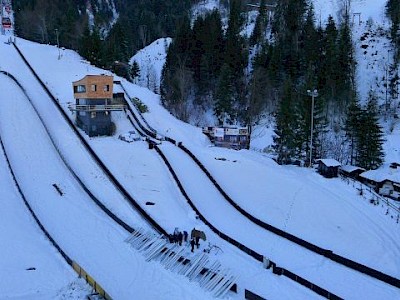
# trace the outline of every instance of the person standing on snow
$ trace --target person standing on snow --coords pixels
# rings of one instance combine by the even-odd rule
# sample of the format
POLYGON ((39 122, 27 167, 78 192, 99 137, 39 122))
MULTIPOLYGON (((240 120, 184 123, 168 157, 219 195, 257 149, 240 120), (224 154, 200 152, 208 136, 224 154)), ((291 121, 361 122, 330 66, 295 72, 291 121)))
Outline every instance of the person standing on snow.
POLYGON ((177 235, 179 246, 183 245, 182 244, 183 235, 182 232, 179 231, 178 235, 177 235))
POLYGON ((191 239, 190 243, 191 247, 191 252, 195 252, 194 251, 195 242, 194 239, 191 239))

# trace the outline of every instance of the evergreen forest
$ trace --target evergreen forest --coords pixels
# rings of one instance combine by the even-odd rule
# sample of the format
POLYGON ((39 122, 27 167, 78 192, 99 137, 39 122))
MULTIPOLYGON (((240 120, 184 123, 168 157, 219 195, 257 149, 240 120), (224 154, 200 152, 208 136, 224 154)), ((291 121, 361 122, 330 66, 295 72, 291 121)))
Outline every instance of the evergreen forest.
MULTIPOLYGON (((107 0, 21 0, 15 2, 17 35, 39 42, 56 44, 57 37, 61 46, 78 50, 81 55, 97 66, 109 69, 131 80, 140 72, 137 65, 128 65, 129 58, 138 50, 160 37, 173 37, 162 73, 160 91, 162 104, 174 115, 181 120, 201 126, 200 116, 212 111, 216 124, 237 124, 251 128, 264 118, 273 118, 274 130, 272 152, 279 164, 308 163, 310 158, 333 157, 344 163, 354 164, 367 169, 377 169, 383 162, 383 150, 384 134, 380 124, 385 109, 379 105, 378 97, 374 90, 369 91, 367 99, 360 99, 355 78, 357 63, 355 59, 352 36, 352 21, 350 13, 351 0, 341 0, 339 18, 331 16, 323 23, 316 20, 314 8, 310 0, 260 0, 258 12, 251 34, 244 34, 246 27, 246 1, 238 0, 220 1, 228 13, 224 14, 216 9, 192 18, 190 12, 191 7, 199 1, 114 0, 115 8, 110 7, 107 0), (115 24, 110 25, 114 15, 113 8, 119 14, 115 24), (272 16, 268 8, 275 4, 272 16), (94 19, 89 18, 88 10, 92 11, 94 19)), ((393 69, 397 68, 400 60, 400 2, 396 0, 387 0, 386 13, 391 22, 389 37, 393 46, 393 69)), ((392 78, 390 93, 394 93, 394 86, 398 78, 392 78)))

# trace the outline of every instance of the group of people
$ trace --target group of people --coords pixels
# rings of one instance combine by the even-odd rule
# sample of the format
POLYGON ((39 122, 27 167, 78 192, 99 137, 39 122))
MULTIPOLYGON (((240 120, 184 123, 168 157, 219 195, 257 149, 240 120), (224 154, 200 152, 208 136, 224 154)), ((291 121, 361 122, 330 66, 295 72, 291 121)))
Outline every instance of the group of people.
MULTIPOLYGON (((179 244, 181 247, 183 243, 187 245, 188 243, 188 232, 186 231, 181 232, 178 228, 175 228, 174 233, 169 235, 169 242, 172 243, 179 244)), ((194 252, 195 247, 195 245, 198 249, 200 245, 200 238, 203 238, 205 241, 205 236, 204 232, 196 230, 194 227, 191 233, 190 242, 191 248, 191 252, 194 252)))
POLYGON ((179 228, 175 228, 174 233, 169 235, 169 239, 170 243, 173 243, 178 244, 181 246, 183 242, 187 243, 188 239, 188 233, 185 231, 182 232, 177 229, 179 228))

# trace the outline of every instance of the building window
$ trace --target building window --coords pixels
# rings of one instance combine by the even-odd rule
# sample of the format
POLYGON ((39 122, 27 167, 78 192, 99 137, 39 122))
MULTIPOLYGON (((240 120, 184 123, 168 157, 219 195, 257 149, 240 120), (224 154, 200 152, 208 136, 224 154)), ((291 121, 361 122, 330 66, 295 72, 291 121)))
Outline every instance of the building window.
POLYGON ((109 85, 105 85, 104 88, 104 89, 105 92, 109 92, 110 90, 110 86, 109 85))
POLYGON ((74 86, 74 93, 82 93, 86 92, 86 88, 85 85, 76 85, 78 86, 74 86))
POLYGON ((232 142, 237 142, 237 136, 229 136, 229 141, 232 142))
POLYGON ((96 92, 97 88, 98 87, 94 84, 91 85, 91 90, 92 92, 96 92))

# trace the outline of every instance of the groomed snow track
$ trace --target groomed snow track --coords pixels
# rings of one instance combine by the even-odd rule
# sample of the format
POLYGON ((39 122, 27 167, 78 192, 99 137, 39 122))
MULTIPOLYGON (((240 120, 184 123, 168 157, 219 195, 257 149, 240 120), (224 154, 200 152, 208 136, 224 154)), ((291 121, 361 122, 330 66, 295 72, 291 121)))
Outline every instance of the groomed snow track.
MULTIPOLYGON (((230 204, 245 217, 262 228, 322 256, 344 266, 396 287, 400 289, 400 280, 394 277, 372 268, 337 254, 330 250, 322 248, 285 231, 271 225, 253 216, 236 203, 222 188, 211 174, 195 155, 181 143, 177 143, 174 139, 168 137, 164 137, 165 140, 177 146, 188 155, 198 166, 208 178, 223 197, 230 204)), ((196 213, 201 216, 201 214, 190 199, 183 187, 171 165, 159 147, 155 146, 157 151, 165 162, 178 185, 182 193, 196 213)), ((153 139, 157 139, 157 132, 145 122, 147 128, 141 123, 129 105, 129 109, 140 129, 153 139)), ((244 251, 258 260, 262 261, 262 256, 248 248, 239 246, 244 251)), ((203 217, 203 221, 223 238, 226 240, 230 238, 221 233, 215 228, 203 217)), ((142 120, 146 120, 139 111, 136 106, 135 108, 142 120)), ((122 84, 118 81, 125 93, 129 97, 128 93, 122 84)), ((272 266, 276 268, 276 264, 272 262, 272 266)), ((233 243, 241 244, 232 239, 233 243)), ((276 272, 281 273, 285 271, 280 270, 276 272)))
MULTIPOLYGON (((108 176, 114 184, 129 201, 130 196, 109 171, 107 167, 101 161, 82 137, 63 110, 55 98, 41 80, 20 51, 14 43, 14 46, 21 56, 36 78, 56 105, 72 128, 95 160, 108 176)), ((332 299, 339 299, 341 298, 312 283, 283 268, 276 267, 276 263, 272 262, 274 272, 278 274, 287 276, 287 277, 296 281, 325 297, 332 299)), ((259 261, 262 261, 262 255, 246 247, 238 242, 234 243, 234 240, 225 235, 216 228, 211 227, 216 233, 246 253, 254 257, 259 261)), ((163 230, 132 198, 134 202, 132 203, 137 209, 150 223, 155 222, 151 225, 162 234, 163 230)), ((312 248, 317 247, 314 249, 308 249, 330 259, 335 255, 328 250, 323 249, 309 243, 308 243, 312 248), (322 254, 314 250, 317 249, 321 249, 323 250, 322 254)), ((290 240, 287 233, 271 226, 271 228, 264 228, 267 230, 279 235, 284 238, 290 240)), ((157 138, 157 134, 153 131, 147 129, 143 127, 142 123, 136 120, 140 127, 153 138, 157 138)), ((217 188, 217 183, 207 171, 205 173, 217 188)), ((172 139, 167 137, 166 139, 172 143, 176 144, 176 142, 172 139)), ((182 144, 178 144, 181 149, 188 153, 185 149, 182 144)), ((229 203, 237 209, 238 205, 233 205, 235 204, 231 198, 233 203, 229 203)), ((295 237, 295 240, 302 241, 300 238, 295 237)), ((211 224, 204 219, 205 223, 210 225, 211 224)), ((136 118, 136 114, 132 112, 132 115, 136 118)), ((302 246, 307 248, 306 246, 296 243, 302 246)), ((364 271, 363 273, 370 275, 364 271)), ((384 280, 382 281, 389 283, 384 280)))
MULTIPOLYGON (((13 80, 18 86, 24 94, 31 104, 37 115, 44 127, 54 147, 57 151, 60 157, 71 174, 87 194, 95 203, 99 207, 111 218, 123 228, 130 233, 132 233, 136 230, 130 226, 119 218, 106 207, 90 190, 82 181, 77 174, 76 174, 58 148, 44 122, 40 115, 33 104, 30 98, 23 87, 19 82, 12 74, 0 70, 0 73, 4 74, 13 80)), ((6 156, 6 152, 2 143, 3 150, 6 156)), ((9 164, 10 171, 12 171, 11 165, 9 164)), ((1 142, 1 136, 0 139, 1 142)))
POLYGON ((0 137, 0 143, 2 150, 2 152, 6 160, 8 168, 18 191, 25 205, 37 224, 44 234, 61 255, 66 262, 72 267, 72 263, 73 261, 61 248, 44 227, 40 221, 31 207, 24 194, 17 180, 14 172, 5 149, 1 136, 0 137))
MULTIPOLYGON (((29 63, 15 44, 13 44, 19 54, 32 73, 51 99, 76 135, 80 140, 94 161, 98 164, 101 169, 108 177, 108 178, 129 203, 133 205, 140 214, 150 225, 156 232, 162 236, 167 237, 168 235, 167 231, 152 218, 133 198, 118 181, 107 167, 93 150, 77 129, 61 107, 57 100, 38 76, 29 63)), ((113 213, 95 196, 91 192, 71 168, 66 160, 63 156, 54 142, 50 133, 35 107, 23 87, 13 75, 7 72, 1 71, 0 72, 9 77, 17 84, 27 98, 31 103, 35 111, 42 123, 60 157, 72 175, 78 182, 88 195, 95 203, 104 212, 119 225, 124 229, 131 234, 135 233, 140 234, 140 231, 136 230, 118 217, 113 213)), ((65 253, 48 233, 42 225, 38 223, 50 240, 71 266, 73 261, 65 253)), ((191 262, 190 260, 182 256, 177 261, 177 262, 185 265, 191 262)), ((205 267, 198 272, 202 275, 210 273, 209 269, 205 267)), ((233 283, 229 289, 231 291, 237 293, 237 284, 233 283)), ((1 145, 6 156, 6 153, 0 136, 1 145)), ((15 182, 19 190, 19 186, 14 176, 13 177, 15 182)), ((10 171, 14 174, 11 169, 11 165, 9 164, 10 171)), ((29 206, 29 210, 33 213, 33 211, 29 206)), ((251 294, 253 293, 250 291, 244 290, 251 294)), ((35 220, 39 221, 35 216, 35 220)))
POLYGON ((180 148, 190 156, 203 171, 227 201, 239 211, 243 215, 250 220, 261 227, 305 248, 309 250, 325 257, 333 261, 360 272, 398 288, 400 288, 400 280, 384 273, 352 260, 337 254, 330 250, 322 248, 316 245, 306 241, 298 237, 278 228, 271 225, 253 216, 241 207, 226 193, 212 176, 210 173, 191 151, 181 144, 177 145, 180 148))
MULTIPOLYGON (((262 263, 264 262, 264 256, 239 242, 228 235, 225 234, 209 222, 195 205, 188 195, 183 186, 172 166, 162 151, 153 140, 153 139, 157 140, 157 134, 154 129, 149 126, 147 122, 145 122, 146 126, 142 124, 136 114, 133 110, 130 103, 128 103, 128 110, 132 115, 135 120, 136 124, 129 118, 130 121, 135 128, 139 127, 140 129, 139 133, 143 136, 143 131, 147 138, 147 143, 152 143, 154 148, 163 160, 174 179, 180 191, 191 207, 205 224, 221 238, 228 242, 255 259, 256 260, 262 263)), ((284 276, 298 283, 320 295, 328 299, 342 299, 342 298, 329 291, 286 269, 280 267, 274 262, 270 260, 270 266, 275 274, 284 276)), ((201 166, 202 171, 207 175, 214 185, 218 185, 216 181, 212 178, 210 174, 194 155, 179 142, 178 146, 187 153, 189 152, 192 159, 201 166)), ((175 140, 168 137, 164 137, 165 140, 175 145, 177 144, 175 140)), ((128 92, 120 82, 114 82, 120 84, 126 95, 129 97, 128 92)), ((144 120, 144 117, 139 113, 140 119, 144 120)), ((220 187, 220 193, 222 190, 222 194, 227 196, 220 187)), ((136 111, 139 112, 138 108, 134 107, 136 111)), ((130 99, 126 99, 127 103, 130 99)))
POLYGON ((108 178, 120 192, 129 203, 135 207, 138 212, 142 215, 145 220, 149 222, 152 227, 161 234, 166 236, 167 234, 166 230, 161 227, 133 198, 124 188, 109 170, 107 167, 97 155, 86 141, 62 108, 56 98, 52 94, 47 87, 39 77, 27 60, 15 43, 13 43, 14 48, 15 48, 25 63, 39 83, 53 102, 65 120, 84 146, 87 151, 93 159, 103 171, 107 176, 108 178))

